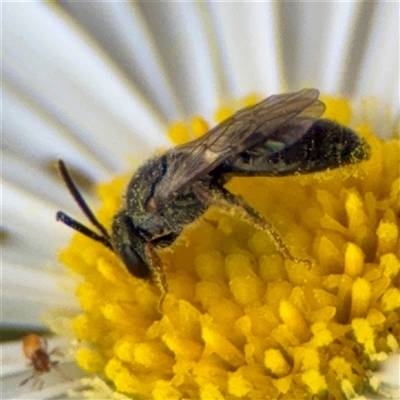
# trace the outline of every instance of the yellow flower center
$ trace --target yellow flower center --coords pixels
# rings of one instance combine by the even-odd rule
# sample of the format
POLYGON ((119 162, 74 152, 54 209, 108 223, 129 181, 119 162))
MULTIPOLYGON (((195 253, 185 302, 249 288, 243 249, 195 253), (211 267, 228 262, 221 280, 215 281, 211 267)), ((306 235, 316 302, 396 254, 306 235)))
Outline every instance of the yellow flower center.
MULTIPOLYGON (((399 284, 399 223, 400 207, 399 140, 383 141, 374 136, 367 126, 357 126, 357 130, 371 146, 372 154, 370 160, 351 166, 316 174, 278 178, 235 178, 226 186, 230 191, 241 196, 274 226, 294 255, 312 263, 298 263, 282 258, 265 232, 257 230, 232 210, 228 215, 211 206, 202 219, 189 226, 171 247, 159 251, 169 288, 160 311, 158 306, 160 293, 154 284, 131 276, 114 254, 103 246, 79 234, 75 235, 70 246, 59 257, 69 268, 84 277, 76 290, 83 312, 73 320, 73 329, 83 347, 77 352, 78 363, 87 371, 104 374, 105 378, 117 391, 128 395, 159 399, 191 398, 210 399, 236 398, 297 399, 323 395, 328 392, 331 398, 340 399, 352 388, 358 388, 366 381, 368 372, 383 355, 398 350, 400 297, 399 284)), ((124 176, 100 187, 99 195, 104 205, 97 216, 108 227, 121 204, 121 196, 131 176, 124 176)), ((180 122, 171 127, 170 136, 176 144, 206 133, 208 126, 201 118, 195 116, 190 127, 180 122)), ((350 122, 351 111, 347 101, 324 98, 328 108, 326 116, 346 125, 350 122)), ((231 111, 224 109, 217 114, 224 119, 231 111)))

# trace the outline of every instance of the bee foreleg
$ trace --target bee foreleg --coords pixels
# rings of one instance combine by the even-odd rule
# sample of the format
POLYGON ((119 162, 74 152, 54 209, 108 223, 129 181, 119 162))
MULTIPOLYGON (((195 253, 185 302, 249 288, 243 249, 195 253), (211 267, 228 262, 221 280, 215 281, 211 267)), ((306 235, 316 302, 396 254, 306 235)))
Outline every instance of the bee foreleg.
POLYGON ((153 281, 154 281, 160 290, 162 295, 160 301, 159 307, 161 308, 161 305, 165 296, 168 291, 168 285, 167 287, 166 277, 162 265, 161 261, 156 252, 154 244, 149 242, 144 245, 145 256, 152 274, 153 281))

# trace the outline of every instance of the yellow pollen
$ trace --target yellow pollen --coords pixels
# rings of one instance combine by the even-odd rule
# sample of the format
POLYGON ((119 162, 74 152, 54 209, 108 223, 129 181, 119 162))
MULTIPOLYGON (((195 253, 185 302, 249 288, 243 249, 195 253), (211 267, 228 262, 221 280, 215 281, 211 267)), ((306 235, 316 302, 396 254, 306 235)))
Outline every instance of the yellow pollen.
POLYGON ((264 364, 267 369, 271 371, 271 373, 279 377, 284 377, 282 376, 288 375, 291 370, 290 366, 285 359, 280 351, 276 349, 270 349, 265 351, 264 358, 264 364))
POLYGON ((203 118, 199 117, 194 117, 192 118, 191 129, 195 137, 200 137, 204 135, 209 129, 209 125, 207 123, 203 118))
POLYGON ((298 338, 300 342, 304 342, 308 340, 310 336, 309 328, 308 328, 307 324, 299 310, 294 307, 290 302, 286 301, 282 301, 279 308, 279 313, 282 320, 292 333, 298 338))
POLYGON ((351 306, 350 317, 351 319, 356 318, 365 317, 367 313, 369 306, 371 295, 371 284, 366 280, 361 278, 357 278, 354 282, 352 287, 351 298, 351 306))
POLYGON ((378 242, 378 250, 379 254, 383 254, 394 251, 398 245, 399 241, 399 237, 398 226, 394 223, 385 221, 381 221, 379 225, 377 230, 378 242))
POLYGON ((184 122, 180 121, 176 122, 169 128, 168 135, 170 139, 175 145, 179 145, 188 142, 190 139, 190 131, 184 122))
POLYGON ((245 396, 249 394, 253 388, 253 385, 241 375, 233 373, 232 373, 229 379, 228 384, 228 392, 232 395, 240 398, 245 396))
POLYGON ((95 352, 84 348, 78 350, 76 356, 77 362, 80 367, 90 372, 97 373, 101 372, 105 366, 105 360, 102 356, 95 352))
POLYGON ((218 109, 214 116, 217 123, 219 123, 230 117, 233 113, 233 110, 230 108, 226 107, 224 108, 222 107, 218 109))
POLYGON ((345 253, 345 273, 353 279, 361 276, 364 269, 364 255, 360 247, 350 242, 347 246, 345 253))
POLYGON ((358 342, 364 346, 366 351, 368 355, 372 356, 375 352, 374 336, 375 336, 373 328, 371 327, 366 319, 357 318, 352 321, 352 327, 354 331, 355 336, 358 342))
POLYGON ((327 384, 325 379, 318 370, 311 370, 304 372, 301 377, 303 382, 307 385, 311 394, 317 394, 326 390, 327 388, 327 384))

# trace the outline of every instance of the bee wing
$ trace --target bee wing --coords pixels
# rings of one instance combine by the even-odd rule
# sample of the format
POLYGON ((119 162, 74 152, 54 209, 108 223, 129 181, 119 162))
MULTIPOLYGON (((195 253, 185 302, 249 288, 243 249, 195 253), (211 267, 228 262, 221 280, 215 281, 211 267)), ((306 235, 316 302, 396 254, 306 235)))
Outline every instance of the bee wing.
POLYGON ((318 89, 304 89, 298 92, 271 96, 256 105, 239 110, 234 115, 212 129, 205 135, 187 144, 178 147, 174 150, 181 155, 178 162, 169 166, 163 178, 154 189, 152 202, 155 209, 159 209, 172 200, 193 182, 211 171, 228 158, 244 151, 250 147, 268 140, 269 136, 294 118, 299 121, 299 129, 288 129, 288 137, 280 138, 286 145, 295 142, 312 124, 324 111, 325 107, 323 103, 318 100, 319 93, 318 89))

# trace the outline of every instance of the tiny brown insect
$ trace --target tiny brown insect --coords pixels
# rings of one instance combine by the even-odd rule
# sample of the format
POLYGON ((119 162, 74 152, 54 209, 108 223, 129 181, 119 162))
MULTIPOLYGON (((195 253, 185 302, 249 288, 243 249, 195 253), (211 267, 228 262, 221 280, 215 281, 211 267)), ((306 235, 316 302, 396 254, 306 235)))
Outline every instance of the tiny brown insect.
POLYGON ((48 352, 46 339, 36 334, 29 334, 23 338, 22 347, 23 353, 26 358, 33 369, 32 375, 20 382, 20 386, 25 385, 29 381, 33 379, 36 381, 33 383, 38 385, 40 390, 42 387, 44 382, 39 379, 42 374, 50 372, 51 368, 56 368, 59 362, 51 359, 51 356, 57 354, 62 355, 57 347, 50 352, 48 352))

